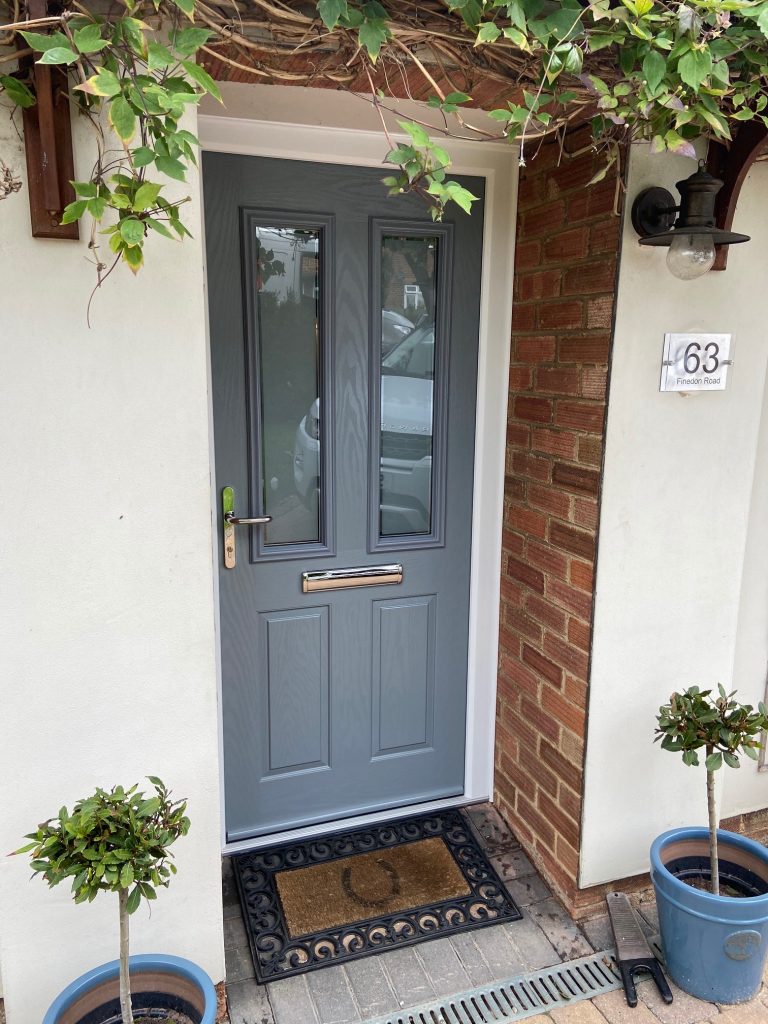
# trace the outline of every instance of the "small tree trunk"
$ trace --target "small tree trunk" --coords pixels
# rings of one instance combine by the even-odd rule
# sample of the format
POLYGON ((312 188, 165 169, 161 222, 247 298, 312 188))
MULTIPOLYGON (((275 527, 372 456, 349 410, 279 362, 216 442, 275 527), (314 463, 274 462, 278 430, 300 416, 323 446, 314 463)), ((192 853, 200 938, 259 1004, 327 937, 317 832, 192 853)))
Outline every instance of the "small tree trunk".
POLYGON ((129 916, 127 908, 128 888, 119 889, 120 937, 120 1001, 122 1020, 122 1024, 134 1024, 131 1003, 129 968, 129 916))
MULTIPOLYGON (((707 770, 707 793, 708 799, 710 863, 711 867, 711 889, 714 895, 720 895, 719 877, 717 829, 719 824, 716 807, 715 792, 715 772, 707 770)), ((710 747, 706 749, 711 753, 710 747)))

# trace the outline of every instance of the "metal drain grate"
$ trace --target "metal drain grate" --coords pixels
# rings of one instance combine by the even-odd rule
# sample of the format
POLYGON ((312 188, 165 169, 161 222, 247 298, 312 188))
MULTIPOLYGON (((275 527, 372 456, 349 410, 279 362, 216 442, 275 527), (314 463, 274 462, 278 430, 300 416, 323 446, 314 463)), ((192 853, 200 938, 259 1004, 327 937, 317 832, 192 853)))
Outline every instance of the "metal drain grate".
POLYGON ((370 1020, 365 1024, 491 1024, 514 1021, 546 1012, 556 1007, 596 996, 622 987, 613 951, 609 950, 555 966, 479 987, 443 1000, 438 1000, 370 1020))

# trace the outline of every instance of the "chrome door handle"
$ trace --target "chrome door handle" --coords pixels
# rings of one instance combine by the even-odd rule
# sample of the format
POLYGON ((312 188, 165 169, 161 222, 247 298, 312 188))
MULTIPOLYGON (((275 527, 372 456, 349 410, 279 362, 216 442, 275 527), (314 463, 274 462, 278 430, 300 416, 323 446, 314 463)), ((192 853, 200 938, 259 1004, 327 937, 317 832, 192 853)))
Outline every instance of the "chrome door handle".
POLYGON ((233 512, 229 511, 224 514, 224 522, 231 525, 257 525, 266 524, 272 521, 272 516, 267 515, 251 518, 247 518, 235 517, 233 512))
POLYGON ((224 560, 225 569, 233 569, 236 565, 236 557, 235 526, 253 526, 269 524, 273 518, 267 515, 247 518, 236 517, 234 513, 234 488, 227 486, 222 489, 223 538, 224 560))

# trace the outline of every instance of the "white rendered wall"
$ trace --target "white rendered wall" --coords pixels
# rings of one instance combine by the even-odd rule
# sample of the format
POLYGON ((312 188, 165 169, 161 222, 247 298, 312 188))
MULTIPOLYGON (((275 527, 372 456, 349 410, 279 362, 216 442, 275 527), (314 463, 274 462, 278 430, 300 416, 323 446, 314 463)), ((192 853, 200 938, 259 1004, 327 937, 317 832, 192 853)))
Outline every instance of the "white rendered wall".
MULTIPOLYGON (((734 229, 753 235, 750 243, 732 247, 726 273, 710 273, 696 282, 680 282, 666 271, 664 250, 640 247, 628 216, 624 232, 608 411, 606 452, 599 544, 580 884, 587 886, 647 871, 650 841, 668 827, 706 822, 704 769, 693 769, 652 743, 656 711, 673 690, 692 685, 738 687, 741 698, 756 703, 763 695, 768 647, 768 565, 766 540, 768 485, 765 390, 768 349, 768 163, 753 167, 740 198, 734 229), (736 341, 728 391, 688 396, 658 392, 664 332, 732 332, 736 341), (762 420, 761 460, 756 460, 762 420)), ((628 203, 647 185, 669 187, 696 169, 689 159, 652 156, 646 146, 634 148, 630 162, 628 203)), ((728 780, 723 814, 768 806, 768 777, 749 762, 728 780)))
MULTIPOLYGON (((126 268, 117 269, 93 303, 91 331, 84 316, 94 275, 85 243, 31 239, 26 189, 0 203, 0 562, 2 569, 0 588, 0 852, 18 848, 26 831, 99 785, 128 784, 156 773, 179 795, 188 796, 192 830, 176 847, 178 875, 149 912, 142 908, 132 919, 132 951, 171 953, 192 958, 218 982, 224 977, 220 866, 220 832, 205 319, 198 186, 192 175, 186 215, 194 236, 182 244, 151 238, 145 268, 135 279, 126 268)), ((65 885, 49 891, 21 858, 0 857, 0 950, 8 1024, 38 1024, 53 997, 79 974, 116 956, 118 945, 116 896, 101 895, 93 905, 73 906, 65 885)), ((5 117, 0 119, 0 156, 17 171, 24 168, 22 146, 5 117)), ((76 147, 79 177, 88 176, 88 134, 77 124, 76 147)))

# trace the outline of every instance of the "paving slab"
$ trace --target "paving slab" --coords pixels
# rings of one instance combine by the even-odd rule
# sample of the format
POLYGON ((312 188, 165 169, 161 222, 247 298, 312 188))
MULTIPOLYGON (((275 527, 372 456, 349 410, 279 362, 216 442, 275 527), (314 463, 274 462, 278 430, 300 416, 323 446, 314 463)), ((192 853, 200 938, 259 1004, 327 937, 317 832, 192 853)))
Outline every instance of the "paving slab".
POLYGON ((227 996, 230 1024, 273 1024, 274 1018, 265 987, 257 984, 252 980, 227 984, 227 996))
POLYGON ((555 1008, 550 1011, 550 1015, 555 1024, 606 1024, 606 1019, 593 1003, 587 1000, 555 1008))
POLYGON ((405 947, 382 955, 383 965, 392 988, 397 998, 399 1007, 403 1008, 413 1006, 432 999, 435 994, 425 970, 417 956, 414 947, 405 947))
POLYGON ((311 972, 306 975, 309 994, 315 1005, 321 1024, 355 1024, 362 1019, 357 1003, 352 993, 352 989, 343 966, 334 966, 311 972))
POLYGON ((224 917, 224 941, 225 949, 230 948, 240 948, 245 950, 249 950, 247 932, 241 916, 238 912, 237 916, 224 917))
POLYGON ((489 969, 494 981, 502 980, 524 972, 526 968, 525 961, 519 946, 511 942, 506 926, 500 925, 476 930, 473 934, 474 941, 489 969))
POLYGON ((492 974, 473 937, 473 932, 464 932, 451 937, 450 941, 470 979, 472 987, 483 985, 493 980, 492 974))
POLYGON ((249 947, 245 946, 231 947, 225 947, 225 958, 227 982, 239 982, 255 979, 255 973, 249 947))
POLYGON ((614 947, 614 938, 608 914, 583 922, 582 926, 588 941, 595 951, 602 951, 614 947))
POLYGON ((766 1013, 766 1004, 758 997, 748 1003, 737 1006, 722 1007, 722 1011, 717 1018, 717 1024, 765 1024, 768 1017, 766 1013))
POLYGON ((644 1002, 639 1000, 635 1008, 628 1006, 623 989, 608 992, 596 997, 592 1001, 610 1024, 658 1024, 658 1019, 644 1002))
POLYGON ((684 992, 670 980, 670 986, 674 999, 672 1004, 666 1004, 662 999, 655 984, 650 982, 637 986, 638 997, 647 1005, 662 1024, 699 1024, 703 1021, 709 1021, 719 1017, 719 1010, 715 1004, 699 1000, 684 992))
POLYGON ((502 880, 516 879, 535 874, 535 869, 532 863, 521 849, 512 849, 497 852, 489 856, 489 860, 497 873, 502 880))
POLYGON ((416 954, 426 973, 437 997, 442 998, 450 996, 473 987, 469 977, 450 939, 446 937, 422 943, 416 947, 416 954))
POLYGON ((531 874, 519 878, 504 880, 504 884, 510 896, 521 909, 529 906, 534 903, 547 899, 552 895, 551 891, 538 874, 531 874))
POLYGON ((519 973, 551 966, 561 963, 561 957, 537 923, 526 909, 522 920, 505 925, 509 939, 519 952, 519 958, 523 965, 519 973))
POLYGON ((307 985, 306 974, 267 984, 267 991, 276 1024, 320 1024, 307 985))
POLYGON ((464 813, 475 829, 487 852, 494 852, 504 849, 517 848, 520 844, 498 811, 489 803, 469 807, 464 809, 464 813))
POLYGON ((533 904, 529 909, 530 916, 538 925, 563 960, 567 961, 592 954, 593 949, 581 931, 559 901, 554 896, 544 901, 533 904))
POLYGON ((346 964, 346 974, 363 1018, 380 1016, 386 1013, 399 1008, 399 1001, 396 997, 383 966, 383 956, 372 956, 346 964))

